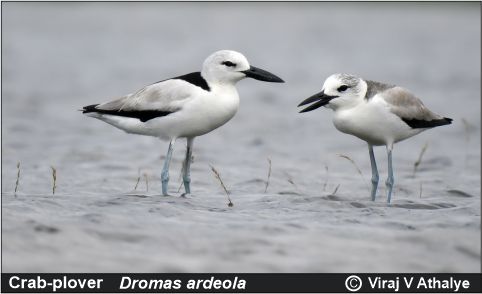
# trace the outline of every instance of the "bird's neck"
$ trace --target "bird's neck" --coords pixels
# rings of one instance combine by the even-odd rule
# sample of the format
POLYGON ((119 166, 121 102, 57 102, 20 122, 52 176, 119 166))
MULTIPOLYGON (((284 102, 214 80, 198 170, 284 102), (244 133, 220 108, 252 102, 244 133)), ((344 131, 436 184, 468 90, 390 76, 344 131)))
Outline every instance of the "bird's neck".
POLYGON ((363 98, 357 97, 358 98, 353 98, 345 100, 340 100, 336 101, 336 99, 331 101, 330 102, 327 106, 336 112, 338 111, 342 111, 349 110, 358 106, 363 103, 366 103, 363 98))
POLYGON ((217 94, 230 95, 238 95, 238 93, 234 83, 230 83, 220 82, 210 83, 208 82, 212 92, 217 94))

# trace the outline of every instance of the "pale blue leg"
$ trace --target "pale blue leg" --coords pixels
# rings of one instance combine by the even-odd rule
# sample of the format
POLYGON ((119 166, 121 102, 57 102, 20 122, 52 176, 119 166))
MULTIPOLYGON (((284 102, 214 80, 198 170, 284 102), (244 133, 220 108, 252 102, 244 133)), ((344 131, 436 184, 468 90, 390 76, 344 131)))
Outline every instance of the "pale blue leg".
POLYGON ((392 192, 394 181, 393 171, 392 162, 392 145, 388 146, 387 144, 388 162, 388 176, 386 181, 387 193, 387 202, 390 203, 391 199, 392 192))
POLYGON ((163 167, 163 169, 161 175, 162 187, 162 191, 163 195, 167 196, 168 194, 169 171, 169 167, 172 155, 173 147, 174 144, 176 139, 172 139, 169 144, 168 152, 167 153, 163 167))
POLYGON ((372 181, 371 197, 372 201, 375 201, 376 193, 378 185, 379 180, 379 176, 377 168, 376 162, 372 145, 368 145, 370 158, 371 166, 372 170, 372 174, 371 183, 372 181))
POLYGON ((190 185, 191 180, 190 175, 190 168, 192 157, 192 150, 193 142, 194 138, 187 138, 187 143, 186 156, 183 165, 183 181, 185 190, 185 194, 191 194, 190 185))

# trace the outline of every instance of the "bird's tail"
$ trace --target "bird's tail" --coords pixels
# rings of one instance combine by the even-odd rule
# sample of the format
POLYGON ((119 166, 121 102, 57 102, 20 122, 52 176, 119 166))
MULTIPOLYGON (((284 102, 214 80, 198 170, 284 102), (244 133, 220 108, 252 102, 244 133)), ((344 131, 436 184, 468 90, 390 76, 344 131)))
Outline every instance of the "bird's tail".
POLYGON ((442 119, 444 119, 446 123, 444 124, 451 124, 453 120, 453 119, 445 117, 442 119))
POLYGON ((98 104, 94 104, 92 105, 84 106, 83 109, 82 109, 78 111, 82 111, 84 113, 96 112, 99 110, 95 108, 97 107, 96 106, 100 105, 98 104))

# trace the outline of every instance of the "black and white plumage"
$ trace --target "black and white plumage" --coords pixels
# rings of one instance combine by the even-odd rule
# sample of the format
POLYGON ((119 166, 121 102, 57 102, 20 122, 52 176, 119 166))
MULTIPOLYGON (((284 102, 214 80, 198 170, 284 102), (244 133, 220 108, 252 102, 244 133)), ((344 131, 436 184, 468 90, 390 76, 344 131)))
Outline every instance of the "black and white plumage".
POLYGON ((279 83, 283 82, 280 78, 268 72, 250 65, 245 57, 239 52, 227 50, 221 50, 212 54, 204 61, 201 72, 195 72, 158 82, 147 86, 134 93, 109 102, 85 106, 82 110, 84 114, 101 120, 129 133, 158 137, 170 141, 168 153, 162 174, 162 184, 163 194, 167 196, 168 171, 173 145, 177 138, 187 138, 187 151, 183 171, 183 179, 186 193, 190 193, 190 183, 189 168, 193 141, 195 137, 208 133, 224 124, 232 118, 238 110, 239 98, 235 85, 239 81, 247 77, 263 81, 279 83))
POLYGON ((299 112, 311 111, 322 106, 330 108, 334 111, 333 123, 339 131, 353 135, 367 142, 369 146, 369 150, 372 167, 372 199, 374 200, 378 182, 378 173, 373 153, 373 146, 386 145, 389 159, 389 176, 387 180, 388 194, 388 202, 390 202, 393 183, 393 175, 391 159, 393 144, 413 136, 425 130, 435 127, 450 124, 452 119, 440 116, 430 110, 414 95, 404 88, 374 81, 365 80, 349 74, 334 74, 326 79, 322 91, 304 100, 298 106, 310 105, 299 112))

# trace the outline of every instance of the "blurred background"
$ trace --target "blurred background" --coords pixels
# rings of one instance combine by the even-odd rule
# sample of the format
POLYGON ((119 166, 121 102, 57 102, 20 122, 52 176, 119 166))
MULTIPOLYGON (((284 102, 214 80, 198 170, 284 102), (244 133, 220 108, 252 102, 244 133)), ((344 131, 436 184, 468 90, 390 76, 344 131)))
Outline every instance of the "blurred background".
MULTIPOLYGON (((423 185, 424 197, 444 197, 452 190, 467 194, 472 215, 480 217, 480 18, 480 3, 93 3, 2 3, 2 185, 4 270, 75 270, 72 260, 60 254, 58 266, 50 264, 40 257, 36 267, 21 262, 36 251, 23 244, 32 237, 27 228, 37 225, 58 228, 51 223, 62 220, 74 227, 82 226, 90 220, 87 210, 98 208, 94 199, 107 199, 131 191, 139 175, 144 173, 149 179, 149 190, 143 194, 160 195, 160 168, 168 144, 155 138, 129 135, 102 122, 84 116, 78 111, 83 106, 107 101, 132 92, 159 80, 199 70, 205 58, 216 50, 229 49, 243 53, 253 65, 267 70, 283 78, 286 84, 269 84, 247 79, 237 84, 242 106, 235 118, 223 127, 194 141, 193 191, 207 200, 214 191, 220 200, 223 192, 212 176, 208 163, 217 167, 234 195, 255 195, 263 192, 268 165, 267 158, 272 159, 273 169, 269 192, 279 195, 291 190, 301 195, 318 196, 337 190, 336 194, 354 201, 366 201, 370 197, 366 180, 370 178, 370 166, 366 144, 354 137, 339 133, 331 123, 332 113, 328 108, 299 115, 296 105, 304 99, 321 90, 324 80, 333 73, 351 73, 367 79, 396 84, 411 89, 433 112, 455 119, 452 125, 427 131, 394 147, 394 161, 396 179, 394 200, 417 201, 423 185), (427 148, 419 169, 420 178, 413 178, 413 164, 427 143, 427 148), (51 165, 57 173, 56 204, 51 202, 52 182, 51 165), (364 173, 363 180, 351 163, 339 157, 339 153, 349 155, 364 173), (21 178, 16 198, 14 194, 18 161, 21 167, 21 178), (70 210, 60 215, 52 212, 70 210)), ((171 190, 177 191, 181 163, 185 148, 183 139, 176 144, 171 173, 171 190)), ((373 269, 445 270, 451 266, 420 267, 387 263, 373 269)), ((380 173, 380 195, 386 175, 385 148, 376 148, 380 173)), ((52 249, 51 237, 37 237, 31 246, 45 245, 45 252, 58 255, 62 248, 52 249)), ((471 252, 480 258, 480 237, 473 236, 473 248, 471 252)), ((121 265, 115 263, 99 270, 126 270, 120 258, 121 265)), ((64 237, 82 243, 82 234, 78 232, 64 237)), ((270 264, 260 270, 284 271, 284 267, 270 264)), ((471 269, 476 263, 468 261, 455 270, 471 269)), ((221 262, 214 270, 231 270, 221 262)), ((213 270, 200 261, 198 270, 213 270)), ((337 270, 364 270, 356 265, 337 270)), ((330 270, 315 266, 298 270, 330 270)), ((109 248, 112 244, 99 242, 99 247, 109 248)), ((86 264, 83 270, 97 269, 86 264)), ((248 259, 245 269, 251 270, 248 259)))

